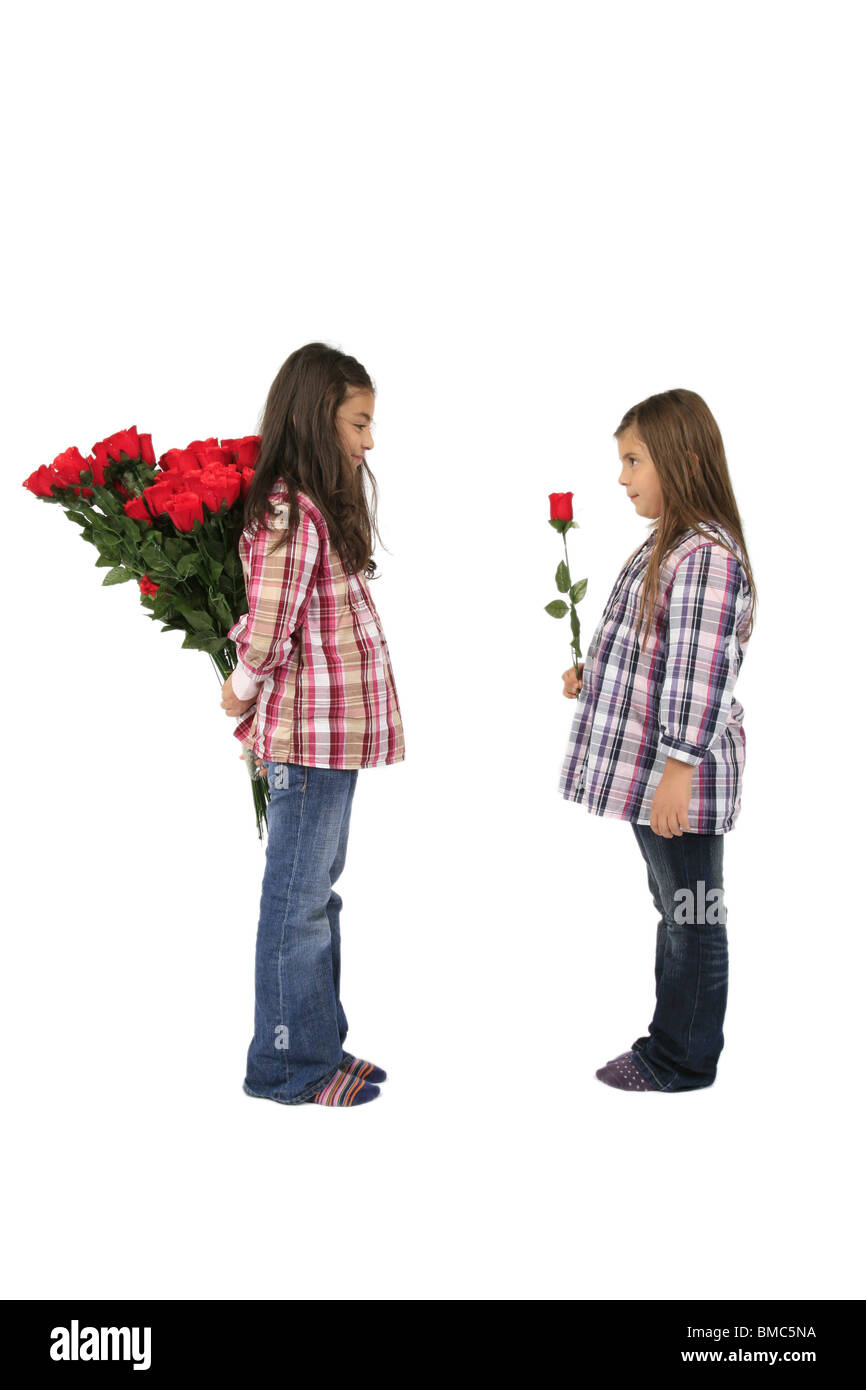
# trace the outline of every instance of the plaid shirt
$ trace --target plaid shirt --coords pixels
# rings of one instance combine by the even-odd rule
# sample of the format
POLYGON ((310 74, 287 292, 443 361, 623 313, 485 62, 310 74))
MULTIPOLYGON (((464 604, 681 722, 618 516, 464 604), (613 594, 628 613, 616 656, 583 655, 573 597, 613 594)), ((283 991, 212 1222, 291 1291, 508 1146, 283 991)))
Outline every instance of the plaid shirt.
MULTIPOLYGON (((742 707, 732 693, 748 642, 741 636, 751 609, 752 596, 743 567, 722 545, 710 542, 690 529, 665 559, 660 570, 658 597, 645 653, 634 630, 639 607, 641 585, 655 535, 654 531, 628 561, 619 575, 586 656, 582 683, 560 780, 561 795, 586 806, 590 813, 649 824, 653 798, 669 755, 697 767, 687 814, 692 832, 718 834, 732 829, 739 814, 746 745, 742 707)), ((717 523, 705 522, 702 529, 723 538, 743 558, 735 540, 717 523)))
POLYGON ((404 759, 403 728, 387 643, 364 575, 348 573, 332 544, 322 515, 306 496, 299 494, 300 520, 295 534, 273 554, 274 530, 287 527, 289 507, 285 483, 279 479, 269 497, 280 510, 269 526, 259 525, 251 537, 245 529, 239 543, 249 609, 227 633, 237 646, 238 665, 231 680, 236 694, 244 700, 259 692, 256 705, 240 717, 233 736, 249 744, 260 758, 319 767, 360 768, 393 763, 404 759))

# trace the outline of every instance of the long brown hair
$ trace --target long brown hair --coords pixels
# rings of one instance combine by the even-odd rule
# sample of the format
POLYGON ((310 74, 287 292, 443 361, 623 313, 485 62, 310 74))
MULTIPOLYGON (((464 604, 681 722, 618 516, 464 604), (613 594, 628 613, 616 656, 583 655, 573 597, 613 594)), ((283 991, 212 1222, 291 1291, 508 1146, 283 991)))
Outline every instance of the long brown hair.
POLYGON ((324 517, 331 540, 348 570, 372 575, 377 568, 372 558, 374 538, 379 539, 376 516, 378 487, 366 460, 356 467, 347 459, 339 443, 336 424, 337 411, 351 390, 376 391, 367 370, 354 358, 324 343, 312 342, 294 351, 284 362, 270 387, 259 425, 261 448, 253 479, 244 506, 244 526, 250 530, 276 512, 268 499, 277 478, 283 478, 288 488, 290 507, 287 529, 278 537, 274 550, 287 542, 299 524, 298 491, 309 497, 324 517))
POLYGON ((658 593, 660 568, 665 558, 690 528, 727 549, 740 562, 752 593, 751 611, 743 639, 753 632, 756 593, 742 525, 729 474, 721 432, 708 406, 697 393, 684 389, 675 389, 650 396, 627 411, 613 435, 617 440, 632 427, 649 452, 661 486, 663 505, 643 582, 637 632, 646 621, 641 650, 646 647, 658 593), (716 522, 725 528, 743 552, 738 556, 722 539, 703 530, 701 524, 716 522))

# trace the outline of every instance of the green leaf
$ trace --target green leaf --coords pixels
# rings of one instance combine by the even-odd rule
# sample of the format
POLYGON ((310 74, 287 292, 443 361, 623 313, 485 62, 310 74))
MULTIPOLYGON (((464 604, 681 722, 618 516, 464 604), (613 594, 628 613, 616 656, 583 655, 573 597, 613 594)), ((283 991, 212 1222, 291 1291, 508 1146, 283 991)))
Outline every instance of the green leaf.
POLYGON ((571 625, 572 635, 576 646, 579 648, 580 630, 580 622, 574 609, 571 609, 571 625))
POLYGON ((187 633, 182 644, 182 648, 205 651, 214 655, 220 652, 225 647, 225 639, 218 637, 209 638, 200 633, 187 633))
POLYGON ((121 566, 119 566, 110 570, 103 581, 103 586, 113 585, 129 581, 136 577, 133 572, 126 569, 121 566))
POLYGON ((216 533, 205 538, 202 543, 204 548, 208 553, 217 563, 221 569, 224 563, 225 557, 224 548, 221 537, 216 533))
POLYGON ((235 621, 232 611, 225 597, 220 593, 216 593, 212 599, 213 609, 219 623, 226 632, 232 627, 235 621))
POLYGON ((572 603, 577 603, 584 597, 587 587, 588 579, 583 579, 573 584, 570 590, 570 598, 572 603))
POLYGON ((124 514, 118 518, 124 538, 133 542, 137 542, 142 532, 142 528, 145 523, 135 520, 124 514))
POLYGON ((204 632, 211 637, 215 637, 212 617, 206 610, 193 607, 176 599, 176 606, 196 632, 204 632))
POLYGON ((568 606, 563 600, 555 600, 545 606, 545 612, 556 618, 563 618, 568 611, 568 606))
POLYGON ((568 592, 570 580, 568 568, 564 560, 559 563, 555 578, 557 587, 560 593, 564 593, 568 592))
POLYGON ((188 578, 192 573, 196 572, 199 566, 199 557, 197 552, 192 552, 183 556, 176 566, 179 578, 184 579, 188 578))

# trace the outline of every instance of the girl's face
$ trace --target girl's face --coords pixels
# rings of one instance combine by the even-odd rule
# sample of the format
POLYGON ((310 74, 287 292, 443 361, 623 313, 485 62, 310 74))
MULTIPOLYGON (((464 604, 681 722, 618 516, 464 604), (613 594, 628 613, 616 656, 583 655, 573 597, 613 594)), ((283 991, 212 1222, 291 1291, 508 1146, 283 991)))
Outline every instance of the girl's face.
POLYGON ((637 514, 648 519, 657 519, 661 516, 663 505, 661 485, 652 459, 646 446, 639 438, 634 428, 630 426, 618 440, 619 451, 622 467, 618 482, 625 487, 637 514))
POLYGON ((373 422, 374 396, 370 390, 352 388, 338 407, 336 418, 336 428, 340 445, 356 469, 363 461, 365 452, 374 447, 374 443, 371 428, 373 422))

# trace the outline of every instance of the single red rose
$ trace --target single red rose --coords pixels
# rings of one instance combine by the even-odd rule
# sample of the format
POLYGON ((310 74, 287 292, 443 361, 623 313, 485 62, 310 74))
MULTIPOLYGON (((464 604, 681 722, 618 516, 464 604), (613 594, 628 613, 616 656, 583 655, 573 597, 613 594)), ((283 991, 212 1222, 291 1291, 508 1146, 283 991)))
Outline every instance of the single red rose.
POLYGON ((222 448, 232 453, 235 457, 235 463, 238 468, 248 467, 254 467, 258 460, 262 438, 256 434, 238 439, 226 440, 221 440, 222 448))
MULTIPOLYGON (((109 482, 105 476, 108 466, 116 461, 121 449, 113 442, 120 436, 114 436, 109 439, 95 443, 92 449, 92 462, 88 461, 94 469, 94 482, 101 486, 109 486, 109 482)), ((111 479, 110 484, 119 495, 127 499, 132 495, 119 479, 111 479)), ((131 449, 137 447, 128 436, 126 442, 131 449)), ((131 432, 124 432, 127 436, 131 432)))
POLYGON ((191 441, 186 447, 186 452, 194 454, 196 457, 203 452, 213 448, 219 448, 219 440, 215 437, 209 437, 208 439, 191 441))
POLYGON ((152 434, 139 434, 140 454, 141 461, 148 466, 155 466, 155 457, 152 442, 152 434))
POLYGON ((570 492, 565 493, 549 493, 550 509, 550 520, 569 521, 573 519, 572 499, 574 494, 570 492))
POLYGON ((51 484, 59 485, 60 481, 54 470, 43 464, 38 468, 21 484, 32 492, 35 496, 52 500, 58 500, 56 496, 51 490, 51 484))
POLYGON ((152 524, 150 514, 142 497, 138 496, 124 503, 124 511, 126 515, 135 520, 140 520, 145 521, 150 525, 152 524))
POLYGON ((145 575, 139 580, 139 587, 143 595, 152 596, 157 592, 160 586, 145 575))
POLYGON ((107 448, 105 442, 99 441, 92 446, 92 456, 97 462, 102 471, 103 477, 107 466, 112 461, 107 448))
POLYGON ((53 467, 58 476, 70 485, 80 483, 80 472, 90 466, 82 456, 79 450, 74 446, 67 449, 53 460, 53 467))
POLYGON ((201 485, 209 488, 215 500, 215 506, 209 499, 206 504, 213 510, 218 511, 224 499, 230 508, 238 498, 241 485, 241 476, 233 466, 210 466, 202 471, 201 485))
POLYGON ((127 454, 130 460, 139 460, 141 449, 137 428, 133 426, 126 430, 117 432, 92 447, 95 455, 97 450, 103 448, 110 459, 121 462, 121 453, 127 454))
POLYGON ((195 520, 203 521, 203 506, 201 497, 194 492, 189 490, 176 493, 173 497, 167 499, 166 510, 170 518, 179 531, 192 531, 195 520))
POLYGON ((161 456, 159 462, 160 468, 165 472, 181 472, 185 469, 195 468, 198 464, 194 453, 187 450, 171 449, 161 456))
POLYGON ((254 477, 255 471, 254 467, 243 467, 241 474, 241 493, 240 491, 241 500, 245 501, 254 477))
POLYGON ((85 466, 91 468, 93 473, 93 484, 99 486, 106 486, 105 473, 105 463, 91 455, 85 461, 85 466))
POLYGON ((55 458, 52 467, 57 480, 60 485, 71 488, 78 495, 93 496, 92 488, 79 486, 81 470, 89 468, 89 464, 81 455, 78 449, 74 445, 55 458))
POLYGON ((166 510, 166 500, 178 492, 185 490, 181 475, 177 473, 170 473, 157 472, 156 480, 151 486, 144 489, 142 495, 152 515, 157 516, 166 510))
POLYGON ((191 445, 187 452, 193 453, 199 466, 203 468, 214 466, 230 466, 232 462, 230 451, 223 449, 215 443, 202 445, 191 445))

